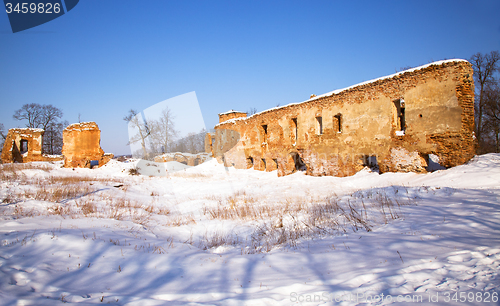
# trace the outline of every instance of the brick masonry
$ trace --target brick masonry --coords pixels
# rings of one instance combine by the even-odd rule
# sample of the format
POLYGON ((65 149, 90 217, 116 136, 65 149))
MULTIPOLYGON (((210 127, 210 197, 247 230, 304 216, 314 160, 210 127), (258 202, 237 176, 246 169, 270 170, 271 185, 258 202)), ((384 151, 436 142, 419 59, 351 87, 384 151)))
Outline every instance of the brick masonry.
POLYGON ((473 71, 469 62, 462 60, 448 60, 429 64, 327 94, 315 96, 306 101, 272 109, 245 118, 243 113, 233 111, 219 115, 220 122, 215 128, 215 140, 211 148, 218 161, 237 168, 251 168, 264 171, 278 170, 278 176, 291 174, 303 167, 309 175, 320 176, 324 175, 343 176, 353 175, 367 165, 377 163, 380 172, 410 171, 425 172, 429 154, 438 155, 441 165, 451 167, 465 163, 475 155, 474 120, 474 94, 473 71))
POLYGON ((64 157, 64 167, 83 168, 91 168, 93 163, 98 163, 95 166, 99 167, 105 164, 114 157, 112 154, 105 154, 100 145, 100 131, 97 124, 94 122, 85 122, 72 124, 65 128, 63 132, 63 144, 62 153, 64 157))

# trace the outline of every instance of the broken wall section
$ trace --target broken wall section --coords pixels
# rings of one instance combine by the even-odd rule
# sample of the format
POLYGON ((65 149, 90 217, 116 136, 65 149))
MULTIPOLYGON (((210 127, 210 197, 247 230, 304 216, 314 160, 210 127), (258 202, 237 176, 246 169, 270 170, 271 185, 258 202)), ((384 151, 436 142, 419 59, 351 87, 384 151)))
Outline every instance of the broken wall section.
POLYGON ((196 154, 175 152, 177 153, 166 153, 162 155, 154 157, 154 161, 159 163, 175 161, 184 164, 188 166, 196 166, 210 159, 211 155, 208 153, 200 153, 196 154))
POLYGON ((220 123, 233 119, 239 118, 243 118, 247 117, 247 113, 243 112, 236 111, 234 110, 230 110, 230 111, 223 113, 218 114, 219 118, 219 123, 220 123))
POLYGON ((215 143, 215 133, 206 133, 205 138, 204 146, 205 150, 205 153, 210 154, 210 156, 213 156, 214 154, 213 150, 213 146, 215 143))
POLYGON ((26 128, 14 128, 9 130, 5 140, 1 156, 2 163, 23 163, 37 161, 53 161, 62 160, 63 156, 51 155, 45 155, 42 153, 44 129, 26 128))
POLYGON ((63 144, 62 153, 64 157, 64 167, 84 168, 101 167, 114 157, 112 153, 105 154, 100 145, 100 131, 97 124, 94 122, 85 122, 83 123, 77 123, 69 125, 63 132, 63 144))

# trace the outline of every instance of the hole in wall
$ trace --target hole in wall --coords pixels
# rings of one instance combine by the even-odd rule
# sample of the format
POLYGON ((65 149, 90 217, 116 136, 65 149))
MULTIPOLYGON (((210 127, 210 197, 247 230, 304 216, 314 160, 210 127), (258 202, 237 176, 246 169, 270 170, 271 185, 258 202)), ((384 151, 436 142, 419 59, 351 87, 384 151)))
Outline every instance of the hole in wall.
POLYGON ((426 169, 429 172, 433 172, 439 170, 444 170, 447 168, 439 164, 440 160, 438 156, 434 154, 426 154, 428 155, 424 155, 424 159, 426 160, 428 165, 426 169))
POLYGON ((252 168, 254 166, 254 162, 253 157, 248 157, 247 160, 247 168, 252 168))
POLYGON ((377 159, 375 155, 363 155, 363 166, 368 167, 375 170, 378 169, 378 164, 377 159))
POLYGON ((27 152, 28 150, 28 141, 24 139, 21 139, 20 144, 20 153, 23 154, 27 152))
POLYGON ((307 167, 306 165, 298 153, 295 152, 290 154, 293 159, 294 163, 295 170, 300 171, 307 171, 307 167))
POLYGON ((95 167, 98 167, 99 165, 99 161, 97 160, 91 160, 90 163, 90 167, 91 169, 95 167))

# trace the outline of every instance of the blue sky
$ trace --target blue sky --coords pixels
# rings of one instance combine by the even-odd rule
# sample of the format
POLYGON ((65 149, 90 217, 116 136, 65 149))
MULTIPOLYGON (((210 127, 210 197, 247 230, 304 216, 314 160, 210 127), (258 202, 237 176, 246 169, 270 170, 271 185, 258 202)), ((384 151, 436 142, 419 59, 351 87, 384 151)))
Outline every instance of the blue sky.
POLYGON ((13 112, 26 103, 52 104, 62 109, 69 123, 78 122, 78 113, 83 121, 96 121, 101 130, 101 145, 105 151, 117 154, 129 154, 127 126, 122 119, 131 108, 141 110, 172 97, 195 91, 207 129, 219 122, 217 114, 232 109, 245 111, 254 106, 259 112, 275 106, 307 100, 311 94, 320 94, 393 73, 403 67, 416 66, 443 59, 469 58, 473 53, 500 50, 500 0, 464 1, 425 1, 274 1, 106 0, 80 0, 79 4, 64 16, 37 27, 13 35, 6 13, 0 13, 0 121, 7 129, 25 124, 12 119, 13 112))

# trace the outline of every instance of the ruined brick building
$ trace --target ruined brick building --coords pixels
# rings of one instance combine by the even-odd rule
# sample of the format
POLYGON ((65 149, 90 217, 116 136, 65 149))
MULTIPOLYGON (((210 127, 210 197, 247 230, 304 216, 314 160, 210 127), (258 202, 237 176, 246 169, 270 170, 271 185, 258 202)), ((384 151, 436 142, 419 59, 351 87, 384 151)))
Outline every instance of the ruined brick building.
POLYGON ((203 163, 211 158, 210 154, 204 153, 193 153, 173 152, 171 153, 166 153, 162 155, 155 156, 154 161, 161 163, 175 161, 184 164, 188 166, 196 166, 203 163))
POLYGON ((3 163, 11 163, 16 162, 20 163, 36 161, 42 161, 59 160, 63 157, 50 156, 42 154, 42 142, 44 131, 43 129, 25 128, 15 128, 9 130, 5 140, 2 152, 1 157, 3 163))
POLYGON ((112 154, 105 154, 100 145, 100 130, 95 122, 84 122, 82 123, 74 123, 65 128, 63 132, 63 143, 62 154, 65 160, 64 167, 71 167, 90 168, 95 166, 99 167, 105 164, 114 157, 112 154))
POLYGON ((100 131, 96 123, 92 122, 70 124, 63 132, 63 141, 62 156, 53 156, 42 154, 43 129, 23 128, 10 129, 7 135, 2 151, 1 158, 3 163, 43 161, 47 161, 64 160, 64 167, 73 167, 90 168, 94 166, 100 167, 112 159, 113 155, 104 153, 100 146, 100 131))
POLYGON ((215 135, 208 135, 207 152, 212 152, 219 162, 242 169, 251 168, 264 171, 278 170, 279 177, 303 169, 308 175, 320 176, 324 175, 343 176, 352 175, 366 166, 377 166, 381 172, 408 171, 425 172, 430 154, 437 155, 442 166, 449 167, 466 163, 475 153, 474 122, 474 93, 473 70, 466 60, 447 60, 429 64, 318 96, 312 95, 309 100, 271 109, 246 117, 245 113, 232 111, 218 115, 220 123, 215 126, 215 135))

